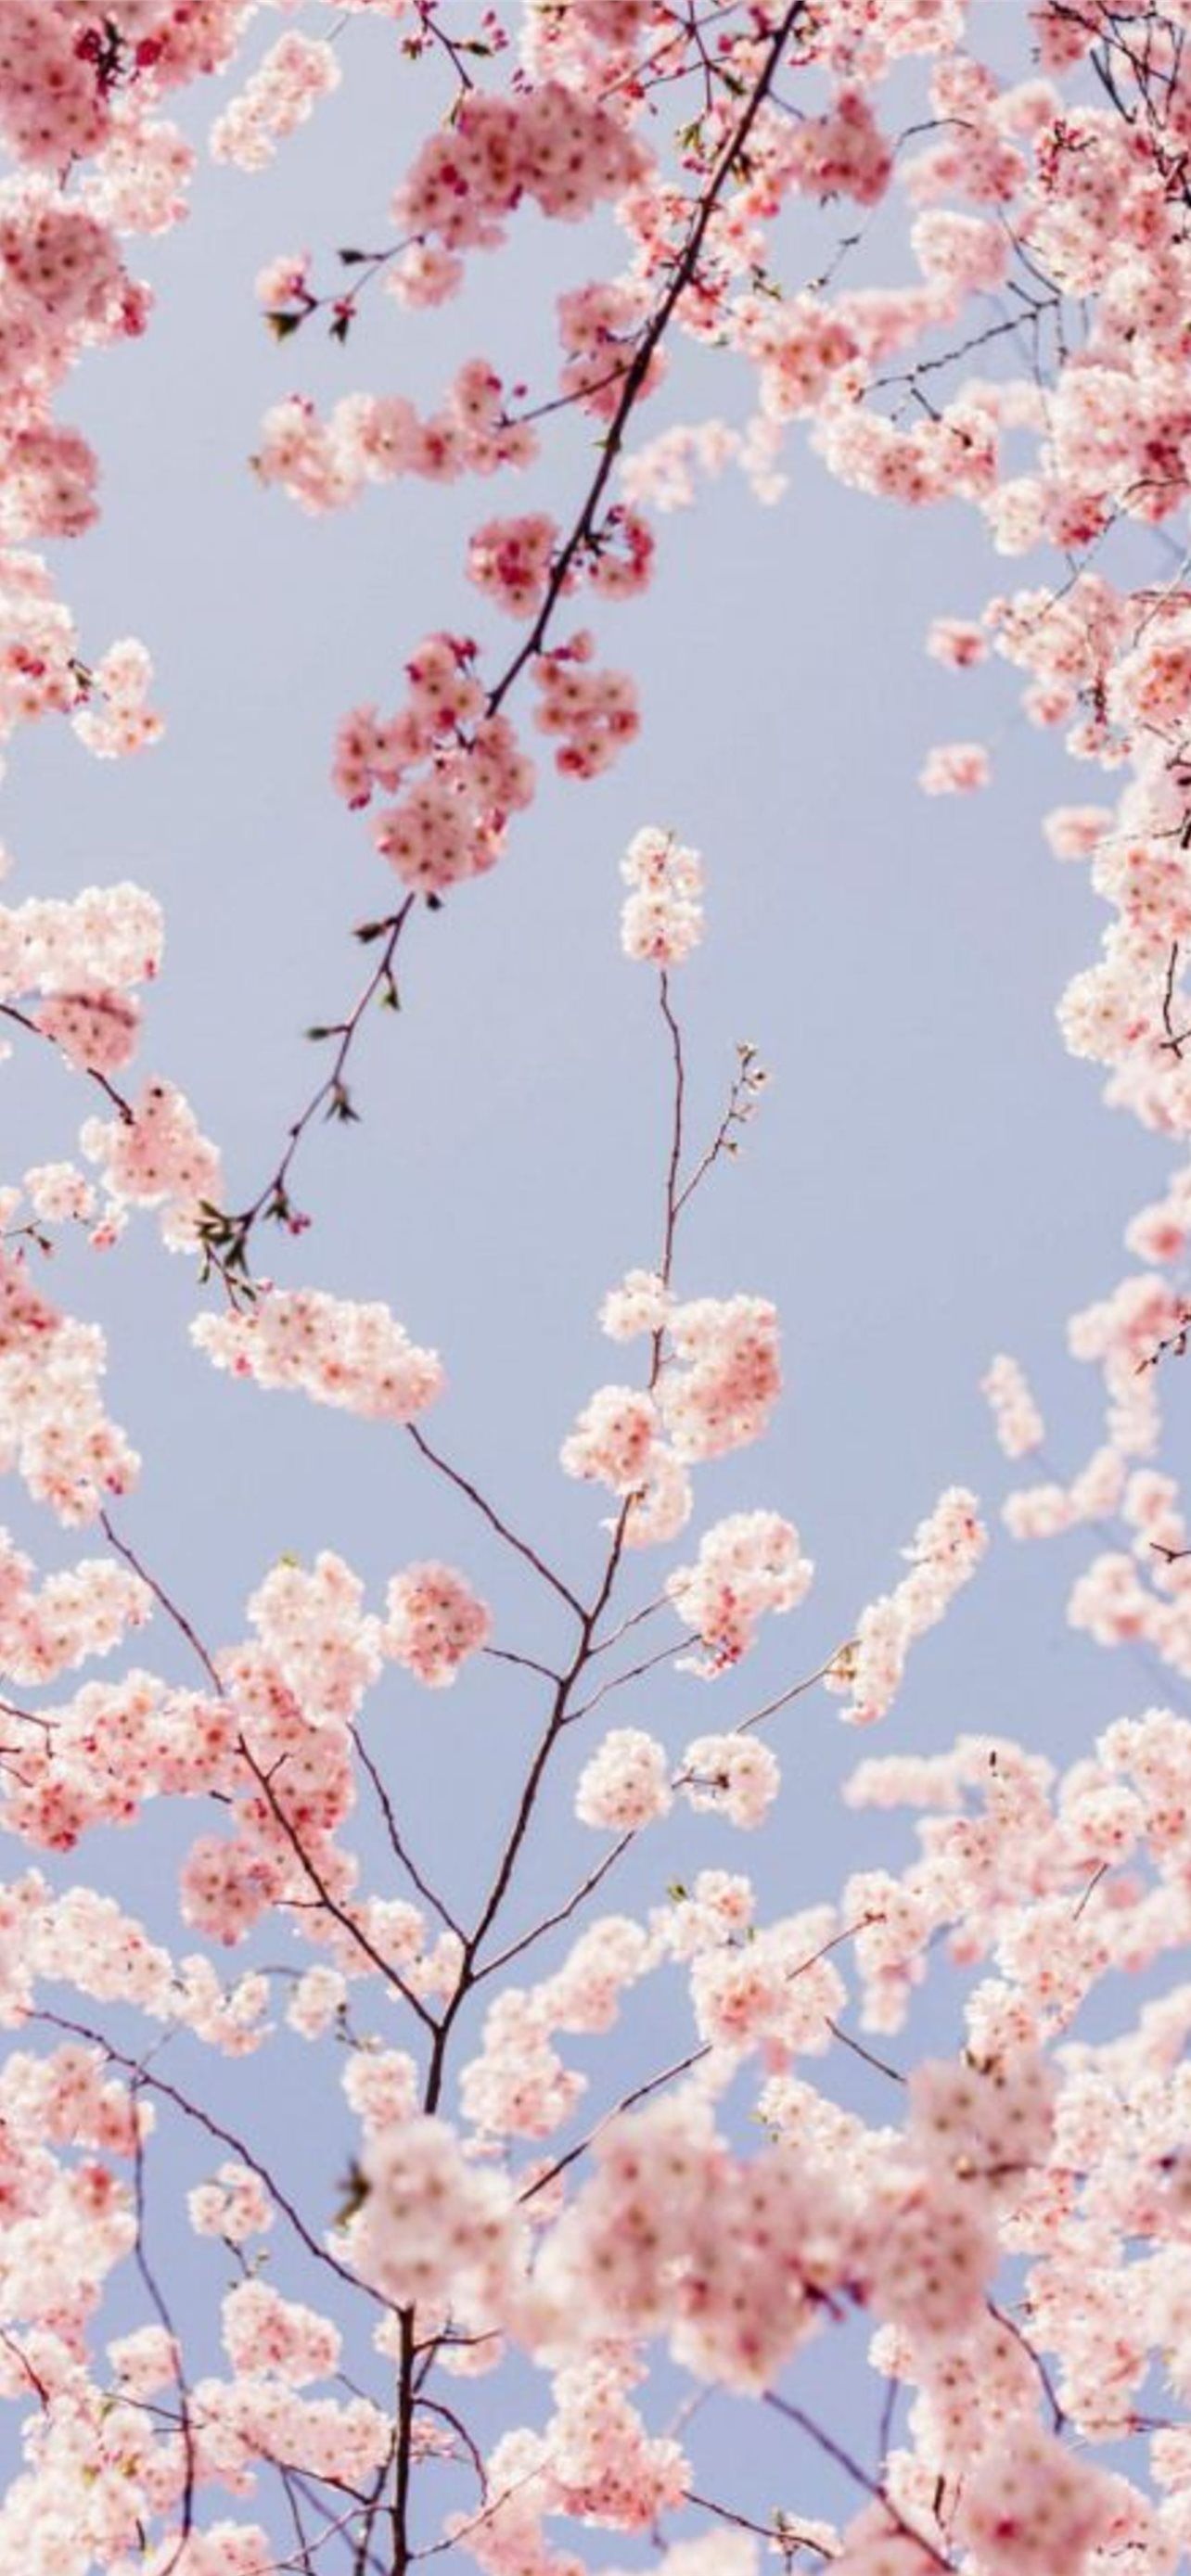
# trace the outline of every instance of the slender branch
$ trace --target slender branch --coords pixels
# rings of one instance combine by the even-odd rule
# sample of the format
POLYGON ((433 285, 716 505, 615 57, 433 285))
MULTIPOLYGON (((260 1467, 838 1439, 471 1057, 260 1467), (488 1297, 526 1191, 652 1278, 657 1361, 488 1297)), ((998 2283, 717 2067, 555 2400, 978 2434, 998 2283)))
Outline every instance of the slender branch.
POLYGON ((1048 2367, 1036 2348, 1010 2313, 989 2297, 986 2301, 988 2312, 1013 2338, 1027 2355, 1039 2379, 1051 2413, 1053 2430, 1058 2434, 1063 2432, 1068 2422, 1068 2418, 1059 2398, 1048 2367))
POLYGON ((466 2521, 456 2526, 448 2537, 410 2552, 407 2563, 411 2564, 437 2556, 455 2548, 473 2532, 491 2519, 511 2497, 541 2474, 536 2464, 487 2501, 466 2521))
POLYGON ((765 2540, 773 2548, 788 2558, 797 2548, 807 2548, 828 2562, 832 2554, 821 2542, 779 2517, 768 2523, 763 2523, 688 2489, 683 2499, 686 2503, 733 2526, 750 2532, 765 2540))
POLYGON ((225 2147, 258 2178, 308 2253, 348 2285, 390 2312, 393 2304, 339 2261, 318 2239, 271 2173, 243 2138, 198 2105, 169 2080, 146 2069, 142 2062, 121 2051, 98 2029, 44 2007, 31 2007, 25 2018, 62 2030, 101 2049, 108 2062, 136 2076, 142 2089, 148 2088, 170 2102, 219 2144, 225 2147))
POLYGON ((161 2571, 161 2576, 170 2576, 184 2554, 193 2525, 197 2469, 197 2456, 188 2384, 184 2373, 181 2345, 145 2245, 146 2205, 144 2140, 139 2117, 139 2095, 145 2079, 140 2071, 134 2074, 130 2086, 133 2138, 133 2164, 136 2216, 135 2265, 169 2345, 178 2401, 178 2423, 182 2444, 184 2471, 180 2528, 173 2548, 161 2571))
POLYGON ((901 2513, 880 2481, 871 2477, 856 2460, 802 2409, 772 2390, 765 2390, 762 2401, 806 2434, 857 2485, 882 2505, 895 2529, 912 2541, 941 2569, 950 2571, 952 2563, 944 2553, 901 2513))
MULTIPOLYGON (((620 457, 631 420, 645 390, 654 359, 684 294, 695 280, 708 233, 730 179, 740 163, 754 125, 772 89, 787 44, 805 10, 806 0, 790 0, 767 42, 758 75, 695 206, 667 285, 626 360, 615 408, 600 444, 599 459, 565 540, 554 561, 536 617, 524 641, 487 695, 486 716, 497 713, 527 665, 545 649, 556 611, 567 590, 573 565, 594 537, 601 504, 620 457)), ((292 1166, 311 1122, 329 1102, 332 1115, 346 1098, 345 1076, 364 1015, 377 992, 391 987, 393 959, 416 898, 411 894, 397 912, 375 927, 386 936, 379 962, 344 1019, 332 1026, 339 1042, 332 1068, 289 1128, 286 1151, 250 1206, 236 1214, 212 1209, 204 1239, 209 1267, 219 1270, 232 1294, 247 1284, 247 1248, 256 1225, 265 1213, 290 1222, 289 1182, 292 1166)))
POLYGON ((518 1651, 486 1645, 480 1650, 487 1659, 506 1663, 532 1672, 556 1685, 561 1678, 556 1669, 536 1658, 518 1651))
MULTIPOLYGON (((247 1285, 249 1244, 259 1220, 265 1215, 299 1230, 301 1226, 289 1199, 291 1169, 307 1131, 321 1112, 344 1119, 354 1116, 344 1078, 364 1016, 377 995, 397 1003, 394 960, 417 899, 411 892, 394 914, 374 928, 384 938, 377 960, 344 1018, 324 1033, 339 1040, 328 1072, 317 1085, 287 1131, 287 1144, 270 1176, 247 1207, 237 1212, 210 1209, 196 1231, 207 1261, 204 1275, 217 1270, 233 1295, 247 1285)), ((358 936, 373 936, 374 925, 367 924, 358 936)))
POLYGON ((674 1085, 671 1139, 665 1182, 662 1246, 659 1273, 664 1286, 669 1287, 671 1281, 679 1207, 678 1195, 685 1113, 685 1067, 681 1029, 670 1000, 668 975, 663 967, 659 979, 659 1004, 670 1038, 674 1085))
POLYGON ((421 1455, 458 1490, 468 1499, 500 1537, 526 1561, 581 1620, 584 1616, 582 1603, 570 1588, 548 1565, 530 1544, 515 1533, 475 1484, 434 1448, 415 1421, 407 1426, 408 1434, 421 1455))
POLYGON ((357 1722, 349 1730, 360 1761, 373 1787, 383 1815, 390 1847, 420 1893, 448 1930, 462 1938, 461 1927, 445 1903, 430 1885, 413 1860, 401 1835, 391 1797, 379 1768, 368 1750, 357 1722))
POLYGON ((241 1731, 236 1738, 236 1749, 263 1793, 272 1815, 304 1873, 316 1891, 321 1907, 329 1914, 392 1989, 399 1994, 430 2034, 437 2033, 438 2024, 426 2004, 361 1927, 352 1911, 334 1896, 322 1871, 314 1861, 278 1797, 273 1784, 274 1774, 261 1765, 241 1731))
POLYGON ((0 2327, 0 2347, 14 2359, 24 2374, 43 2408, 49 2408, 50 2394, 47 2384, 40 2376, 15 2338, 7 2329, 0 2327))
MULTIPOLYGON (((610 2123, 670 2082, 706 2060, 712 2053, 712 2043, 705 2043, 636 2087, 605 2112, 585 2135, 548 2166, 519 2196, 523 2201, 531 2199, 585 2153, 610 2123)), ((833 1935, 814 1952, 787 1972, 785 1982, 793 1983, 835 1949, 854 1937, 868 1923, 879 1918, 868 1915, 833 1935)))
POLYGON ((823 1681, 833 1672, 852 1641, 847 1641, 834 1650, 827 1660, 813 1673, 790 1686, 759 1710, 740 1722, 729 1731, 734 1735, 744 1734, 763 1724, 787 1706, 823 1681))
POLYGON ((473 1982, 477 1984, 496 1973, 536 1943, 548 1932, 569 1919, 596 1889, 638 1836, 638 1828, 632 1828, 624 1833, 576 1888, 570 1897, 536 1923, 532 1929, 516 1939, 476 1970, 473 1982))
POLYGON ((400 2314, 400 2351, 398 2372, 393 2497, 391 2512, 393 2537, 392 2576, 404 2576, 411 2557, 408 2524, 413 2451, 414 2389, 415 2352, 413 2310, 405 2307, 400 2314))
MULTIPOLYGON (((273 1817, 325 1909, 391 1987, 398 1993, 432 2034, 438 2025, 425 2003, 375 1945, 347 1907, 335 1897, 278 1798, 273 1782, 275 1776, 259 1762, 241 1728, 237 1732, 236 1751, 264 1796, 273 1817)), ((118 1535, 105 1509, 98 1517, 110 1545, 148 1587, 191 1649, 221 1698, 226 1695, 215 1662, 188 1617, 127 1542, 118 1535)))
POLYGON ((101 1509, 99 1516, 100 1525, 109 1544, 146 1586, 191 1649, 221 1701, 225 1698, 224 1686, 213 1659, 188 1618, 154 1575, 150 1572, 131 1546, 116 1530, 106 1509, 101 1509))
POLYGON ((603 1639, 592 1644, 588 1659, 593 1661, 605 1654, 633 1629, 663 1609, 671 1606, 667 1595, 663 1592, 639 1609, 628 1615, 603 1639))
POLYGON ((459 2415, 450 2407, 441 2401, 422 2397, 419 2402, 421 2410, 441 2418, 453 2431, 475 2474, 482 2499, 486 2499, 488 2491, 487 2475, 482 2455, 473 2437, 459 2415))
POLYGON ((629 2091, 602 2116, 585 2135, 557 2158, 518 2195, 522 2203, 530 2201, 582 2156, 611 2123, 679 2077, 707 2059, 711 2054, 711 2043, 703 2043, 669 2066, 629 2091))
POLYGON ((664 1663, 672 1663, 684 1647, 698 1642, 690 1633, 670 1642, 637 1664, 612 1677, 596 1689, 589 1698, 570 1710, 566 1721, 568 1725, 576 1724, 609 1696, 649 1673, 664 1663))
MULTIPOLYGON (((101 1070, 91 1066, 85 1066, 86 1077, 95 1085, 114 1108, 123 1124, 130 1125, 134 1120, 134 1112, 131 1104, 127 1099, 101 1070)), ((8 1020, 52 1047, 57 1055, 62 1053, 52 1036, 40 1027, 35 1019, 10 1002, 0 1003, 0 1017, 8 1020)))
POLYGON ((524 642, 489 695, 488 714, 496 713, 527 663, 542 651, 575 559, 593 533, 600 504, 619 457, 631 418, 646 384, 653 359, 681 299, 695 277, 707 234, 730 176, 740 160, 753 127, 775 79, 783 53, 805 6, 805 0, 790 0, 767 44, 760 70, 740 116, 720 152, 675 261, 671 279, 642 332, 627 370, 617 403, 601 447, 601 457, 568 536, 554 562, 538 613, 524 642))
POLYGON ((898 2069, 872 2052, 843 2028, 834 2018, 828 2018, 827 2026, 838 2041, 872 2068, 899 2085, 905 2085, 907 2079, 898 2069))

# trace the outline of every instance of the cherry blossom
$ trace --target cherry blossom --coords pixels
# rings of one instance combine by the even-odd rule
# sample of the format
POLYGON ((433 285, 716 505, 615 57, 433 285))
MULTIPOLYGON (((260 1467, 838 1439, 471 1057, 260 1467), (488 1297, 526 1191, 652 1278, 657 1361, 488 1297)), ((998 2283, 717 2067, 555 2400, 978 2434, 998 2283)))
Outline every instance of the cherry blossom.
MULTIPOLYGON (((57 571, 100 514, 104 460, 60 409, 84 360, 134 372, 193 176, 200 85, 225 75, 209 157, 256 172, 380 40, 417 94, 415 146, 374 178, 375 246, 329 252, 322 220, 296 222, 256 279, 261 346, 287 352, 254 443, 261 509, 395 511, 405 482, 486 486, 431 632, 403 632, 345 710, 329 676, 325 759, 374 886, 358 985, 312 1032, 329 1065, 245 1198, 154 1005, 155 1071, 142 1064, 142 1011, 165 954, 157 895, 122 880, 0 907, 5 1079, 39 1057, 65 1103, 0 1180, 0 1469, 21 1482, 0 1541, 0 1810, 15 1862, 0 1891, 1 2393, 21 2418, 19 2464, 0 2509, 0 2570, 258 2576, 464 2552, 492 2576, 564 2576, 648 2541, 666 2576, 743 2576, 834 2560, 851 2575, 1170 2576, 1191 2541, 1191 2165, 1188 2154, 1191 1563, 1166 1393, 1191 1342, 1189 593, 1177 539, 1190 493, 1187 1, 1039 0, 990 41, 966 0, 834 0, 677 14, 652 0, 448 13, 434 0, 356 0, 258 47, 254 4, 0 0, 0 738, 57 724, 63 757, 135 757, 162 734, 154 661, 113 600, 93 638, 59 595, 57 571), (420 1432, 446 1375, 382 1301, 317 1286, 294 1180, 316 1123, 352 1118, 362 1030, 418 983, 418 939, 512 852, 549 753, 567 796, 652 737, 632 641, 665 515, 699 508, 728 463, 770 508, 826 470, 857 499, 914 509, 924 550, 964 511, 996 562, 985 599, 940 590, 923 680, 981 705, 905 765, 931 797, 996 788, 1025 723, 1081 767, 1040 836, 1104 912, 1055 1001, 1060 1044, 1167 1154, 1126 1228, 1121 1276, 1092 1280, 1065 1331, 1095 1421, 1055 1460, 1020 1362, 972 1359, 1013 1484, 998 1515, 1013 1541, 1063 1540, 1060 1604, 1080 1654, 1111 1649, 1117 1713, 1041 1749, 1054 1682, 1011 1735, 922 1736, 914 1648, 956 1605, 991 1544, 974 1494, 953 1482, 916 1530, 901 1579, 789 1667, 773 1614, 814 1607, 815 1474, 761 1505, 748 1478, 784 1388, 778 1303, 714 1266, 686 1211, 723 1173, 764 1077, 744 1045, 722 1123, 698 1141, 678 971, 704 939, 702 857, 667 824, 635 829, 622 861, 621 946, 657 1011, 665 1117, 619 1102, 658 1224, 599 1308, 625 1378, 567 1397, 551 1431, 526 1383, 524 1433, 612 1507, 572 1492, 546 1545, 420 1432), (267 1532, 235 1602, 197 1607, 154 1480, 104 1403, 108 1334, 84 1316, 92 1252, 114 1304, 143 1215, 155 1213, 203 1358, 233 1377, 347 1412, 362 1461, 398 1430, 424 1502, 363 1577, 329 1544, 301 1563, 267 1532), (494 1670, 518 1700, 500 1738, 500 1813, 467 1816, 483 1854, 474 1887, 449 1829, 423 1851, 420 1784, 468 1794, 467 1725, 500 1728, 494 1670), (837 1891, 804 1884, 833 1736, 821 1688, 853 1725, 893 1718, 889 1755, 857 1764, 839 1797, 855 1856, 837 1891), (474 277, 491 300, 494 354, 468 357, 416 404, 391 367, 474 277), (525 383, 504 352, 527 228, 565 223, 566 277, 525 383), (270 2120, 266 2076, 293 2063, 346 2135, 337 2177, 315 2120, 270 2120), (820 2422, 814 2345, 832 2337, 862 2422, 820 2422), (374 358, 384 390, 305 367, 313 335, 374 358), (727 1827, 771 1837, 755 1883, 722 1865, 727 1827), (723 386, 724 416, 673 418, 689 369, 723 386), (474 1583, 434 1511, 448 1493, 476 1545, 474 1583), (555 1826, 572 1815, 598 1839, 567 1880, 555 1826), (709 1734, 687 1712, 709 1678, 726 1713, 709 1734), (283 1278, 261 1272, 267 1224, 285 1233, 283 1278), (63 1562, 55 1520, 91 1551, 63 1562)), ((735 740, 731 638, 715 637, 727 746, 735 740)))

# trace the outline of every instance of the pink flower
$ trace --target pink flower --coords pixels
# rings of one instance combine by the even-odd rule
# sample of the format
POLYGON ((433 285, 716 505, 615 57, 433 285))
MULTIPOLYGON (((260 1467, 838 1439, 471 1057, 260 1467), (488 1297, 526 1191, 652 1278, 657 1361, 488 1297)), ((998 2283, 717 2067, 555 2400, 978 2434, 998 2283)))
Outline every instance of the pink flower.
POLYGON ((928 752, 920 777, 920 785, 927 794, 934 795, 971 792, 988 785, 992 768, 986 750, 978 743, 954 743, 934 747, 928 752))
POLYGON ((383 1651, 406 1667, 424 1686, 443 1687, 453 1684, 465 1659, 482 1648, 491 1633, 491 1614, 458 1573, 440 1564, 413 1565, 392 1578, 386 1594, 387 1619, 379 1634, 383 1651))
POLYGON ((581 1823, 617 1831, 635 1831, 666 1813, 672 1802, 665 1748, 638 1728, 613 1729, 586 1763, 578 1784, 575 1811, 581 1823))

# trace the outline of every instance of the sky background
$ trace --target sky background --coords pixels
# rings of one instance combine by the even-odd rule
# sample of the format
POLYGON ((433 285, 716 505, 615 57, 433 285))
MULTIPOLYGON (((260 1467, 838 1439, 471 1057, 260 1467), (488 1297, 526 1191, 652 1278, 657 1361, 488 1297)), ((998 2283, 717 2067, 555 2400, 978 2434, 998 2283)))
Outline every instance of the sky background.
MULTIPOLYGON (((644 733, 606 778, 576 788, 549 770, 499 869, 414 925, 399 1020, 379 1013, 355 1068, 361 1125, 317 1131, 294 1184, 315 1223, 297 1247, 268 1238, 277 1276, 389 1303, 414 1337, 441 1350, 451 1384, 426 1429, 581 1585, 592 1578, 604 1500, 559 1474, 557 1447, 593 1387, 636 1366, 595 1327, 606 1287, 657 1253, 668 1083, 652 975, 619 954, 620 852, 642 822, 670 823, 707 861, 707 944, 675 981, 692 1063, 693 1134, 714 1126, 739 1038, 755 1041, 773 1077, 764 1111, 695 1208, 678 1262, 682 1295, 772 1295, 783 1314, 788 1390, 766 1443, 698 1474, 695 1523, 666 1566, 728 1510, 767 1506, 793 1517, 818 1568, 811 1598, 715 1689, 668 1670, 609 1713, 682 1747, 818 1665, 900 1570, 898 1551, 946 1484, 972 1484, 993 1514, 1008 1481, 977 1385, 995 1350, 1023 1359, 1046 1409, 1059 1472, 1079 1466, 1099 1436, 1095 1384, 1064 1357, 1063 1319, 1120 1277, 1124 1221, 1164 1180, 1166 1154, 1098 1103, 1098 1076, 1063 1053, 1053 1009, 1067 977, 1090 958, 1104 917, 1081 869, 1053 863, 1039 833, 1048 804, 1101 797, 1103 783, 1017 719, 1012 674, 950 675, 924 657, 926 625, 1040 574, 996 559, 974 519, 954 508, 913 516, 838 488, 794 439, 786 498, 765 510, 733 475, 665 522, 650 595, 598 618, 601 657, 638 675, 644 733), (915 778, 930 743, 976 734, 993 744, 995 783, 979 800, 925 800, 915 778)), ((340 43, 346 81, 262 178, 203 166, 186 226, 132 261, 160 287, 148 338, 85 367, 69 407, 102 455, 104 519, 62 570, 88 653, 133 632, 152 649, 168 738, 140 761, 101 765, 48 725, 18 745, 5 789, 10 899, 131 876, 164 902, 169 942, 141 1062, 180 1083, 225 1153, 232 1204, 255 1194, 319 1068, 303 1026, 338 1017, 360 976, 350 925, 392 902, 392 882, 328 784, 334 724, 353 702, 398 703, 406 655, 434 627, 470 630, 505 659, 515 638, 462 577, 467 528, 480 516, 544 505, 566 519, 590 469, 588 434, 565 418, 532 476, 442 489, 402 482, 317 522, 256 484, 247 464, 265 407, 288 391, 404 390, 429 409, 464 356, 543 386, 555 292, 598 273, 609 235, 517 218, 512 252, 474 261, 466 298, 428 318, 374 296, 346 351, 309 331, 279 349, 262 326, 252 281, 275 252, 384 240, 387 198, 422 129, 446 102, 437 65, 403 66, 385 32, 350 23, 340 43)), ((371 1587, 422 1556, 458 1563, 498 1608, 498 1641, 549 1656, 554 1614, 394 1432, 217 1376, 187 1342, 195 1275, 138 1219, 116 1255, 62 1254, 54 1292, 110 1332, 110 1405, 146 1459, 120 1524, 213 1645, 243 1634, 243 1603, 279 1553, 337 1549, 371 1587)), ((708 1819, 645 1840, 608 1902, 657 1902, 676 1867, 748 1867, 773 1915, 833 1896, 850 1867, 906 1856, 910 1829, 842 1811, 834 1792, 858 1753, 921 1750, 988 1728, 1075 1758, 1107 1719, 1167 1693, 1065 1628, 1065 1589, 1088 1544, 1022 1551, 999 1535, 979 1579, 915 1656, 895 1716, 862 1746, 820 1694, 781 1721, 785 1794, 767 1833, 745 1841, 708 1819)), ((535 1686, 478 1665, 447 1695, 387 1676, 370 1718, 421 1856, 456 1903, 473 1901, 542 1713, 535 1686)), ((292 2042, 213 2080, 252 2134, 332 2175, 351 2133, 321 2059, 292 2042)), ((0 1103, 6 1174, 70 1149, 83 1086, 29 1048, 8 1067, 0 1103)), ((187 1816, 136 1841, 107 1834, 62 1875, 95 1877, 163 1927, 160 1860, 196 1830, 187 1816)), ((542 1910, 600 1848, 568 1815, 579 1745, 533 1838, 512 1929, 542 1910)), ((628 2030, 592 2060, 594 2110, 689 2029, 676 1987, 639 1994, 628 2030)), ((744 418, 748 389, 729 366, 686 352, 643 421, 650 436, 673 419, 744 418)), ((12 1499, 11 1524, 47 1566, 86 1552, 12 1499)), ((807 216, 786 230, 785 275, 799 283, 831 237, 807 216)), ((872 232, 856 277, 905 275, 895 220, 872 232)), ((759 2433, 729 2406, 724 2475, 744 2479, 759 2433)), ((813 2513, 842 2500, 819 2463, 783 2499, 813 2513)), ((1021 43, 1025 11, 978 9, 977 39, 1021 43)), ((161 2199, 209 2160, 162 2145, 161 2199)), ((184 1675, 169 1636, 149 1630, 133 1658, 184 1675)), ((925 2027, 939 2047, 958 2036, 946 1988, 925 2027)), ((641 2563, 642 2550, 609 2534, 592 2548, 600 2563, 641 2563)), ((839 2363, 816 2356, 802 2385, 837 2390, 839 2363)), ((841 2087, 878 2118, 887 2108, 845 2068, 841 2087)), ((651 1593, 656 1557, 633 1566, 630 1601, 651 1593)), ((1172 1370, 1166 1394, 1176 1440, 1187 1396, 1172 1370)))

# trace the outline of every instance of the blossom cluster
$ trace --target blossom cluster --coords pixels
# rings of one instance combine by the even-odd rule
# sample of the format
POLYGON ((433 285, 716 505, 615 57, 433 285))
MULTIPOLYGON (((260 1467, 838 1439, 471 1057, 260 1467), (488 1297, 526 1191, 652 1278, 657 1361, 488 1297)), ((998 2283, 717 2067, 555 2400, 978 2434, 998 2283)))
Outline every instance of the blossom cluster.
POLYGON ((979 1518, 976 1499, 966 1488, 949 1488, 917 1530, 907 1554, 911 1568, 892 1591, 867 1604, 858 1617, 854 1642, 835 1660, 825 1686, 850 1697, 844 1715, 849 1724, 869 1724, 887 1714, 899 1689, 910 1645, 939 1622, 956 1593, 973 1577, 987 1546, 987 1532, 979 1518))
POLYGON ((668 967, 684 960, 702 938, 702 866, 698 854, 678 842, 674 835, 648 826, 635 835, 622 862, 622 875, 631 890, 622 910, 622 944, 628 957, 668 967))
POLYGON ((221 113, 211 128, 210 147, 213 156, 250 172, 266 165, 274 156, 278 143, 309 118, 318 99, 338 87, 341 69, 330 43, 288 31, 271 47, 240 94, 221 113))
POLYGON ((322 1291, 272 1289, 261 1294, 248 1311, 200 1315, 192 1329, 193 1340, 216 1366, 267 1388, 297 1388, 322 1403, 336 1406, 372 1419, 408 1424, 443 1391, 444 1375, 436 1353, 416 1346, 385 1305, 338 1299, 322 1291))

